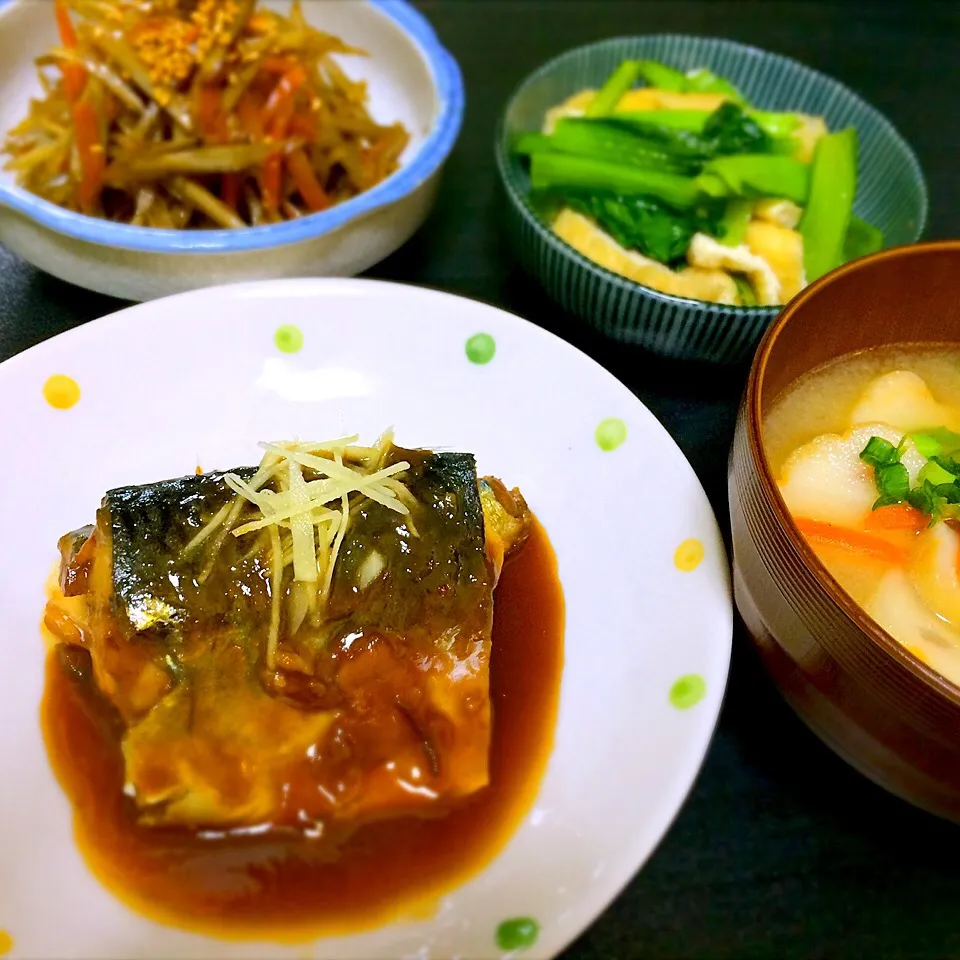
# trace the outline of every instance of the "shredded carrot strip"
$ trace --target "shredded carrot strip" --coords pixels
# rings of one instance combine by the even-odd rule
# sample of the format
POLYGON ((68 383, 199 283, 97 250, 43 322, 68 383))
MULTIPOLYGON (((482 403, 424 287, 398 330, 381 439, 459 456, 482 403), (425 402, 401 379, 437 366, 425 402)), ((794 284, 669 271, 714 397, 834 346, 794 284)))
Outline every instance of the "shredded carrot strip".
MULTIPOLYGON (((270 139, 279 140, 286 136, 288 127, 293 115, 296 92, 307 78, 303 67, 298 64, 281 76, 267 101, 264 111, 264 115, 270 139)), ((279 147, 264 163, 261 189, 265 211, 273 215, 277 212, 279 205, 284 159, 279 147)))
POLYGON ((221 201, 236 212, 239 200, 240 178, 238 174, 234 173, 228 173, 223 175, 221 194, 221 201))
MULTIPOLYGON (((78 64, 72 63, 63 63, 60 68, 64 81, 64 87, 68 101, 73 102, 79 99, 84 89, 87 77, 86 70, 78 64)), ((77 45, 77 37, 66 4, 61 0, 56 0, 54 8, 61 41, 64 47, 68 49, 74 49, 77 45)))
POLYGON ((198 88, 196 96, 196 116, 199 129, 209 141, 218 139, 221 94, 218 88, 212 85, 204 84, 198 88))
POLYGON ((93 106, 88 100, 79 100, 72 107, 76 142, 82 173, 77 192, 78 204, 83 212, 90 213, 94 207, 102 189, 105 164, 105 151, 101 141, 99 119, 93 106))
POLYGON ((288 72, 296 66, 295 61, 288 57, 274 56, 268 56, 263 59, 260 64, 260 68, 263 72, 278 74, 283 74, 288 72))
POLYGON ((63 0, 56 0, 55 5, 55 15, 61 40, 64 46, 68 48, 75 48, 77 45, 77 37, 66 4, 63 0))
POLYGON ((808 518, 793 518, 800 531, 811 544, 818 545, 839 547, 856 554, 892 565, 901 566, 907 562, 908 555, 906 550, 876 535, 808 518))
POLYGON ((237 105, 237 113, 244 131, 254 142, 264 140, 265 131, 262 114, 263 107, 256 95, 248 90, 243 95, 237 105))
POLYGON ((876 530, 902 530, 919 532, 928 526, 929 519, 923 512, 905 503, 900 503, 881 507, 870 512, 864 522, 864 529, 869 531, 876 530))
POLYGON ((316 115, 311 113, 309 114, 299 113, 293 116, 289 124, 288 131, 291 135, 301 137, 311 142, 316 140, 318 132, 318 124, 316 115))
POLYGON ((287 165, 298 191, 310 210, 316 212, 324 209, 329 206, 329 198, 319 182, 307 156, 301 148, 290 153, 287 159, 287 165))
POLYGON ((300 63, 296 65, 281 76, 267 101, 264 111, 264 118, 268 127, 272 126, 277 120, 286 116, 286 123, 293 114, 293 100, 298 89, 303 85, 307 78, 306 73, 300 63))

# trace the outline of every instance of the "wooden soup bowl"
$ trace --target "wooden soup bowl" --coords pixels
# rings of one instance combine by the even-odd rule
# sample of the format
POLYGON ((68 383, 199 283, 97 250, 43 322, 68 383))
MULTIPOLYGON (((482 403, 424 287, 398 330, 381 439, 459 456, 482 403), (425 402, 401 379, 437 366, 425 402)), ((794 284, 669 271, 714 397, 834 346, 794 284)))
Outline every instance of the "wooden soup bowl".
POLYGON ((798 531, 778 491, 762 442, 764 417, 779 394, 802 374, 843 355, 891 343, 943 344, 960 350, 960 240, 895 248, 844 266, 804 290, 785 308, 760 345, 751 370, 731 453, 728 488, 732 527, 735 603, 770 675, 794 710, 827 745, 861 772, 891 792, 937 815, 960 822, 960 689, 923 664, 882 629, 837 584, 798 531))

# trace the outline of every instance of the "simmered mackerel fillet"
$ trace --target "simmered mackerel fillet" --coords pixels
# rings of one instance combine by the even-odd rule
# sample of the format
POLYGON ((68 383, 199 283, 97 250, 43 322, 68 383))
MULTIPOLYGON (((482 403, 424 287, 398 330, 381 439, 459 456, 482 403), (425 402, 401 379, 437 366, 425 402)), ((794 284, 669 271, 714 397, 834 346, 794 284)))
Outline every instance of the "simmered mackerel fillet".
POLYGON ((387 440, 377 447, 270 445, 260 468, 204 474, 107 492, 93 526, 62 537, 61 590, 48 603, 46 623, 59 639, 88 649, 99 690, 116 708, 124 725, 125 786, 143 824, 224 827, 269 823, 313 830, 322 822, 351 822, 438 808, 487 784, 491 712, 488 683, 494 588, 505 554, 525 538, 529 520, 523 497, 492 478, 478 480, 473 455, 399 449, 387 440))

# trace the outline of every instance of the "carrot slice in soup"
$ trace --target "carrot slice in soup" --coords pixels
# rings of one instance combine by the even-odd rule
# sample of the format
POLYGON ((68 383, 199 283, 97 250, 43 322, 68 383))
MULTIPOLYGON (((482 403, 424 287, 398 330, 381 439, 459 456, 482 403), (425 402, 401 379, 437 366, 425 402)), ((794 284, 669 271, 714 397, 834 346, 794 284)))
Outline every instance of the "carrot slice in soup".
POLYGON ((906 550, 877 535, 807 518, 794 518, 797 527, 811 545, 831 546, 840 548, 863 557, 898 566, 904 565, 909 557, 906 550))
POLYGON ((893 530, 919 532, 928 526, 929 519, 923 512, 905 503, 901 503, 881 507, 870 512, 864 522, 864 529, 868 531, 893 530))

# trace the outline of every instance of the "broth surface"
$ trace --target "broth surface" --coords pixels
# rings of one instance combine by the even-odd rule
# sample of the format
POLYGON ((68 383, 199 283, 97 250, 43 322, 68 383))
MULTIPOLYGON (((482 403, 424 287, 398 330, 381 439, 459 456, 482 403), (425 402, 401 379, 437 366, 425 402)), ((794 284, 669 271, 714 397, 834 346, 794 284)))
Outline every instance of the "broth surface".
POLYGON ((960 684, 960 516, 956 516, 957 442, 960 437, 960 349, 951 344, 943 348, 894 346, 842 358, 803 377, 774 402, 763 426, 763 440, 779 489, 799 531, 826 568, 854 601, 913 656, 956 684, 960 684), (945 430, 930 448, 931 431, 945 430))
POLYGON ((779 474, 787 457, 799 446, 824 433, 846 431, 855 400, 869 382, 878 376, 899 369, 909 370, 921 376, 942 403, 960 403, 960 347, 945 343, 942 348, 933 349, 929 346, 894 345, 839 358, 804 375, 774 400, 762 424, 762 436, 764 448, 775 475, 779 474))

